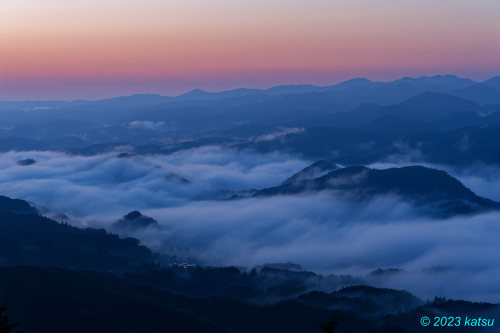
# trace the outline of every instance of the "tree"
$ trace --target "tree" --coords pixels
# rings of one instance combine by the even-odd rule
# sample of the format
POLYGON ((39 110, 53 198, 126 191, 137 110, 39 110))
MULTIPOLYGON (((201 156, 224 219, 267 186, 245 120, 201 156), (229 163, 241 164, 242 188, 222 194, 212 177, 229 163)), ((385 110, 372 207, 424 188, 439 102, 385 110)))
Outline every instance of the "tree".
POLYGON ((321 330, 325 333, 334 333, 335 331, 335 329, 338 325, 339 318, 337 313, 335 312, 332 316, 330 320, 328 322, 316 325, 323 329, 321 330))
POLYGON ((0 305, 0 333, 21 333, 23 332, 16 329, 20 326, 19 325, 18 323, 11 323, 11 321, 10 316, 5 312, 7 312, 7 308, 6 304, 2 304, 4 305, 0 305))

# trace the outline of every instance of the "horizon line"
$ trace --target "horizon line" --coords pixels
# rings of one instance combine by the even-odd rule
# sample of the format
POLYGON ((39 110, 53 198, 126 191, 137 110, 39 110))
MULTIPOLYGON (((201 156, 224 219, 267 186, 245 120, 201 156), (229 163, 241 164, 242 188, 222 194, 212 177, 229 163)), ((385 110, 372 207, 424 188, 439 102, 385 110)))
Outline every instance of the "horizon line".
POLYGON ((446 74, 425 75, 415 76, 409 76, 409 75, 390 80, 373 80, 363 76, 355 77, 324 85, 308 83, 283 84, 271 85, 264 88, 253 88, 241 86, 237 88, 217 90, 195 88, 187 90, 178 94, 166 95, 168 94, 141 92, 119 95, 112 95, 108 97, 98 98, 86 98, 64 99, 20 99, 18 100, 0 99, 0 103, 47 102, 63 102, 67 103, 78 102, 94 102, 119 98, 146 95, 170 98, 177 98, 193 92, 200 92, 210 94, 214 94, 242 90, 249 90, 265 92, 274 88, 285 87, 290 87, 307 86, 321 88, 335 87, 340 84, 356 80, 365 80, 374 83, 390 83, 401 80, 408 79, 415 79, 447 77, 451 77, 464 80, 470 80, 476 84, 480 84, 497 77, 500 77, 500 73, 481 81, 477 81, 464 76, 459 76, 455 74, 448 73, 446 74))

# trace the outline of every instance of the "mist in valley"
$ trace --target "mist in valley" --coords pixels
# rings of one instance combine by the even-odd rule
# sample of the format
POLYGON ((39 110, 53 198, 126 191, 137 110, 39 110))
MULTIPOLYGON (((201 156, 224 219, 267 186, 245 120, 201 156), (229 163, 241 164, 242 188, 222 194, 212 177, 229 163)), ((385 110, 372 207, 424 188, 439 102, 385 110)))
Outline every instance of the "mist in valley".
MULTIPOLYGON (((436 295, 473 300, 500 301, 500 290, 492 277, 500 274, 500 248, 495 235, 500 232, 499 213, 486 213, 477 215, 435 219, 422 215, 419 207, 396 195, 380 195, 362 203, 350 201, 338 191, 307 192, 295 195, 280 195, 267 198, 230 198, 232 192, 276 186, 313 162, 282 153, 260 154, 238 151, 215 146, 180 151, 169 155, 122 155, 118 152, 91 156, 83 156, 47 151, 9 152, 0 155, 0 182, 3 194, 28 200, 38 205, 44 215, 67 214, 71 224, 81 227, 93 227, 111 230, 114 223, 129 211, 137 210, 157 221, 160 227, 118 232, 125 236, 134 236, 154 251, 211 266, 233 266, 249 268, 268 263, 291 262, 299 264, 305 269, 323 274, 349 274, 363 279, 366 283, 376 286, 404 289, 426 299, 436 295), (401 269, 396 273, 379 276, 371 274, 375 269, 401 269), (30 165, 19 165, 19 161, 30 159, 37 161, 30 165)), ((485 166, 462 170, 427 164, 438 169, 445 169, 479 194, 494 199, 499 197, 495 168, 485 166)), ((404 166, 412 163, 394 160, 370 165, 379 169, 404 166)))

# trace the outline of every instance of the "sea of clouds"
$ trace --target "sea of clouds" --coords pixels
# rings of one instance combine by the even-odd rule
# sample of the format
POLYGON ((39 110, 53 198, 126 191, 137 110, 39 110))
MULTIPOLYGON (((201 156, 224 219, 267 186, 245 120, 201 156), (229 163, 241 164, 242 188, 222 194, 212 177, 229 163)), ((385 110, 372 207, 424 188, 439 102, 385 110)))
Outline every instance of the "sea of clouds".
MULTIPOLYGON (((144 230, 134 235, 151 248, 162 253, 195 257, 209 265, 251 266, 272 262, 294 262, 316 272, 365 276, 377 268, 402 268, 404 272, 380 278, 368 278, 372 284, 385 287, 406 289, 422 297, 441 296, 500 302, 500 287, 495 279, 500 273, 500 212, 438 220, 421 217, 417 208, 395 196, 378 197, 362 205, 344 200, 334 192, 233 200, 198 200, 200 195, 224 189, 239 190, 274 186, 312 162, 281 154, 261 155, 224 149, 220 147, 206 147, 165 155, 118 158, 117 153, 86 157, 54 152, 12 152, 0 154, 0 194, 28 200, 46 208, 47 214, 62 213, 70 214, 75 224, 86 226, 107 227, 127 212, 136 209, 156 219, 162 227, 152 230, 144 230), (16 161, 29 158, 36 159, 36 164, 21 167, 16 161)), ((495 167, 480 166, 465 170, 447 170, 479 194, 500 201, 500 175, 495 167)), ((379 168, 401 166, 397 162, 373 165, 379 168)))
POLYGON ((238 190, 274 186, 291 174, 305 167, 308 162, 277 154, 259 155, 228 151, 218 147, 207 147, 193 150, 183 151, 169 155, 118 157, 118 153, 90 156, 69 155, 57 152, 12 152, 0 154, 0 194, 30 201, 46 208, 52 213, 66 213, 76 217, 97 216, 120 216, 132 210, 177 206, 187 202, 204 193, 227 189, 238 190), (16 162, 29 158, 36 160, 35 165, 21 166, 16 162))

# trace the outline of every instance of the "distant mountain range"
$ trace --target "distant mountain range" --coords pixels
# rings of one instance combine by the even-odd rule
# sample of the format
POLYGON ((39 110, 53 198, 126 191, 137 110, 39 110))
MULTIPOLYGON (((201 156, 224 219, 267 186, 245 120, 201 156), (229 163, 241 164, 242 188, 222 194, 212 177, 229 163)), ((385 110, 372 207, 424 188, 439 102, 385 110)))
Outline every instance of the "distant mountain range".
POLYGON ((395 92, 405 92, 416 94, 426 91, 445 92, 460 96, 460 91, 479 84, 494 91, 498 90, 499 86, 500 76, 495 76, 488 80, 482 82, 478 82, 468 79, 458 77, 454 75, 437 75, 435 76, 424 76, 415 78, 407 77, 388 82, 382 82, 372 81, 365 78, 357 78, 348 80, 335 85, 325 86, 318 86, 306 84, 300 85, 287 85, 277 86, 267 89, 238 89, 220 92, 208 92, 198 89, 192 91, 174 98, 186 100, 221 99, 239 97, 258 94, 267 95, 294 94, 321 92, 338 92, 342 91, 346 92, 344 96, 357 93, 369 96, 369 90, 387 93, 390 88, 395 92))
MULTIPOLYGON (((214 93, 197 90, 175 97, 142 94, 94 101, 75 101, 71 102, 55 101, 0 102, 0 112, 4 120, 4 126, 15 126, 15 124, 48 124, 57 119, 69 120, 81 123, 88 122, 97 125, 96 119, 106 123, 121 123, 135 120, 164 121, 175 121, 179 126, 192 129, 198 127, 193 118, 197 116, 205 119, 207 113, 214 118, 224 115, 227 121, 257 120, 270 119, 284 113, 323 111, 329 113, 348 110, 365 103, 373 103, 386 105, 399 103, 424 92, 440 92, 468 99, 481 104, 500 104, 499 75, 483 82, 478 82, 450 75, 430 77, 405 78, 389 82, 376 82, 365 79, 354 79, 330 86, 321 87, 310 85, 277 86, 266 90, 256 89, 239 89, 214 93), (486 103, 480 99, 484 97, 489 100, 486 103)), ((204 125, 214 126, 213 121, 204 125)))
POLYGON ((500 164, 497 146, 489 144, 500 139, 497 129, 500 123, 500 106, 482 107, 476 103, 446 94, 429 92, 418 95, 396 105, 383 106, 374 104, 364 104, 348 112, 333 113, 327 116, 311 116, 298 121, 289 122, 287 126, 305 128, 300 132, 292 133, 265 141, 258 140, 236 143, 235 147, 243 150, 247 149, 263 153, 274 151, 280 151, 316 159, 326 158, 349 164, 366 164, 397 156, 401 159, 419 156, 419 162, 440 163, 454 165, 464 165, 480 162, 491 164, 500 164))
POLYGON ((279 86, 268 89, 239 89, 214 93, 197 90, 175 97, 152 95, 135 95, 95 101, 60 101, 0 102, 0 112, 3 126, 0 130, 0 151, 19 150, 54 150, 86 155, 113 152, 118 147, 130 147, 126 154, 169 154, 175 151, 209 145, 217 145, 260 152, 280 151, 315 159, 332 159, 347 164, 365 164, 395 156, 420 156, 424 162, 438 162, 456 165, 480 162, 500 164, 496 145, 485 145, 485 141, 498 142, 495 130, 500 121, 500 75, 480 83, 450 75, 416 78, 404 78, 390 82, 376 82, 360 78, 325 87, 308 85, 279 86), (301 129, 277 136, 267 135, 284 129, 301 129), (442 142, 449 142, 447 152, 442 147, 442 142), (466 142, 471 149, 457 143, 466 142))

